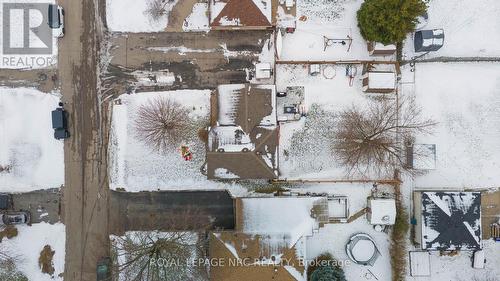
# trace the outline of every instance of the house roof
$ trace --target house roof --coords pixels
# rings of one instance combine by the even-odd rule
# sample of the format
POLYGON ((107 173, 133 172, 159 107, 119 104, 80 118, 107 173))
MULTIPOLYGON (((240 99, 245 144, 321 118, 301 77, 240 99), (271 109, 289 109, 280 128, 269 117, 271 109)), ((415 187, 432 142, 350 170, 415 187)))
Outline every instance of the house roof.
POLYGON ((276 124, 275 101, 275 92, 273 87, 263 86, 237 84, 239 85, 223 85, 218 87, 217 96, 218 101, 217 124, 210 129, 207 150, 207 178, 237 179, 272 179, 277 177, 276 170, 277 170, 275 156, 278 143, 278 130, 276 124))
POLYGON ((319 217, 323 211, 328 212, 328 204, 325 197, 270 197, 266 198, 245 198, 241 199, 241 207, 242 225, 236 227, 246 234, 267 235, 274 237, 274 241, 281 241, 288 244, 290 247, 296 244, 301 237, 312 235, 313 228, 319 228, 319 217), (313 217, 313 208, 315 217, 313 217))
POLYGON ((480 192, 422 192, 422 248, 434 250, 473 249, 479 249, 481 246, 480 242, 481 238, 481 196, 480 192))
POLYGON ((210 280, 227 281, 237 280, 242 281, 266 280, 289 281, 297 281, 296 275, 302 275, 305 270, 303 265, 297 257, 297 250, 296 246, 301 247, 301 245, 296 245, 292 247, 285 246, 276 248, 271 246, 266 242, 265 237, 256 235, 250 235, 238 232, 219 232, 210 234, 209 249, 210 258, 220 261, 226 266, 213 266, 210 270, 210 280), (234 261, 239 260, 239 263, 234 261))
POLYGON ((211 22, 211 26, 224 26, 257 27, 264 27, 271 26, 270 19, 271 1, 260 1, 259 5, 257 5, 256 1, 250 0, 229 0, 222 9, 219 14, 213 16, 213 21, 211 22), (263 2, 267 4, 260 4, 263 2))

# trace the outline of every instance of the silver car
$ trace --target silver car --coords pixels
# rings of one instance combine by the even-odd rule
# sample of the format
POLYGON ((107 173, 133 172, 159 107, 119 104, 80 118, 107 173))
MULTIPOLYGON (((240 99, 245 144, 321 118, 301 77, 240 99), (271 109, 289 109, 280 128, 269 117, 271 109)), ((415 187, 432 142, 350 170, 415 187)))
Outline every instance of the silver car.
POLYGON ((20 211, 18 212, 9 212, 1 214, 0 215, 0 225, 2 224, 6 225, 21 224, 28 224, 30 221, 30 212, 20 211))

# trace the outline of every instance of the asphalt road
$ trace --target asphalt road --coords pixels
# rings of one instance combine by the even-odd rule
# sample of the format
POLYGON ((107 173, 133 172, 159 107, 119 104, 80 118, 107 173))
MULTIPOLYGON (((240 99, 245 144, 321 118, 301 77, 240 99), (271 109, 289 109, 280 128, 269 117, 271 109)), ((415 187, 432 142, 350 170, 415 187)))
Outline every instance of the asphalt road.
POLYGON ((105 134, 107 121, 106 110, 100 110, 104 107, 99 100, 97 70, 97 59, 98 47, 101 31, 96 13, 99 3, 101 8, 104 1, 92 0, 62 0, 58 2, 65 8, 65 20, 66 34, 59 42, 59 76, 65 107, 69 114, 69 130, 72 136, 64 142, 65 160, 65 185, 63 189, 64 211, 64 222, 66 226, 66 252, 64 280, 71 281, 96 280, 96 263, 102 257, 109 256, 108 213, 108 183, 106 171, 106 138, 105 134))
POLYGON ((210 224, 213 229, 234 229, 235 224, 234 205, 233 200, 228 191, 170 191, 148 192, 139 192, 135 193, 115 191, 111 191, 110 196, 110 233, 119 235, 126 231, 151 230, 155 229, 167 231, 180 224, 172 224, 172 220, 190 220, 189 216, 193 216, 192 221, 200 222, 204 225, 210 224))

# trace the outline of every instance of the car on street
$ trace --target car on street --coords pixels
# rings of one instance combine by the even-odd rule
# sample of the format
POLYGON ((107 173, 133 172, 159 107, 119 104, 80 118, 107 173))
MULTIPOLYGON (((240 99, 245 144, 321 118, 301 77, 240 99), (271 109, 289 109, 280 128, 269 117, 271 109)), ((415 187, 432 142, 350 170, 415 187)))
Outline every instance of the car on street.
POLYGON ((20 211, 16 212, 8 212, 0 214, 0 224, 8 225, 19 224, 28 224, 30 221, 30 217, 31 219, 30 213, 25 211, 20 211))
POLYGON ((0 210, 7 210, 11 209, 13 204, 12 203, 12 196, 9 194, 4 193, 0 193, 0 210))
POLYGON ((68 130, 67 129, 67 112, 61 107, 59 107, 52 111, 52 126, 54 130, 54 138, 59 140, 68 138, 70 135, 68 130))
POLYGON ((65 30, 64 23, 64 9, 60 6, 56 4, 49 4, 48 7, 48 24, 51 29, 53 29, 53 33, 55 37, 63 37, 64 35, 65 30))
POLYGON ((109 257, 104 257, 106 258, 102 258, 98 261, 96 270, 97 276, 97 281, 106 281, 111 280, 111 258, 109 257))

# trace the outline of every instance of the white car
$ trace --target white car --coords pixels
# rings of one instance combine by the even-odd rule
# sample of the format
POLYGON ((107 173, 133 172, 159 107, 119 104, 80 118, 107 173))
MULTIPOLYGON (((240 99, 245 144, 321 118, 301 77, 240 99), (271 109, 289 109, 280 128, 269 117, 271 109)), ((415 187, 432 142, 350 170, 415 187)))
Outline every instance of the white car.
POLYGON ((54 4, 49 4, 48 7, 48 23, 49 27, 53 30, 53 33, 55 37, 63 37, 64 35, 65 30, 64 25, 64 10, 61 6, 54 4))

